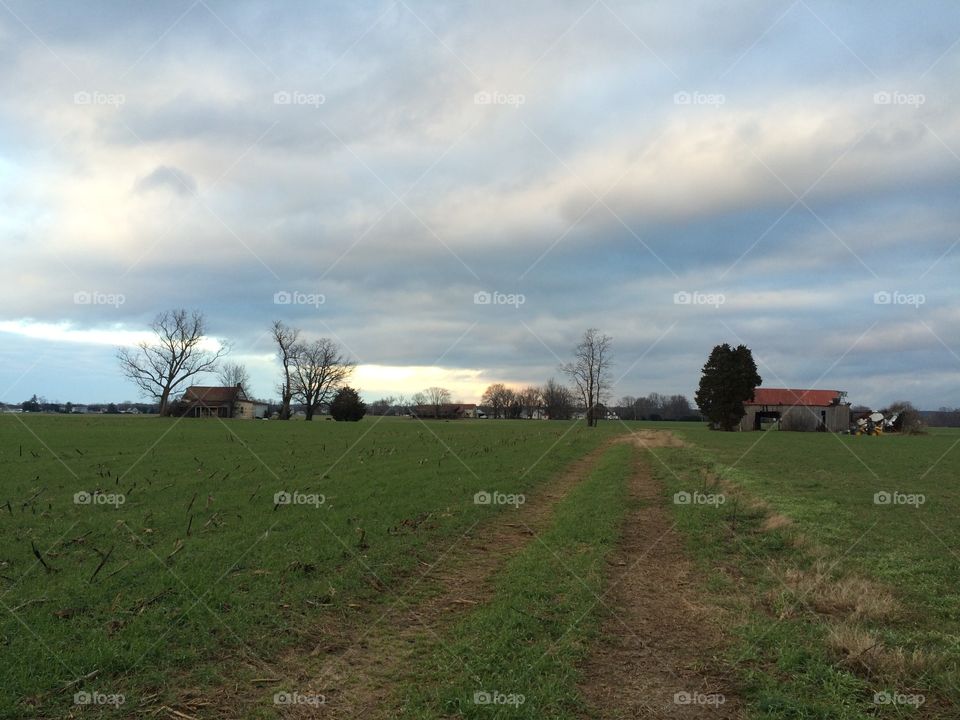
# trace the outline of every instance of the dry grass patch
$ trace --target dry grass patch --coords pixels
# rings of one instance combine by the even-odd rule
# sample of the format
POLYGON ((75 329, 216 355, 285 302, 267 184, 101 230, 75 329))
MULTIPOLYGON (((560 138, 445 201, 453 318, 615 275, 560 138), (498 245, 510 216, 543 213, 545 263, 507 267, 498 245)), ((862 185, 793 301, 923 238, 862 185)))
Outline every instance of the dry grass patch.
POLYGON ((843 664, 872 677, 900 681, 908 681, 919 677, 937 667, 940 661, 939 656, 921 650, 907 651, 902 648, 888 648, 872 634, 860 628, 842 623, 832 628, 827 637, 827 646, 837 654, 843 664))
POLYGON ((768 516, 763 522, 760 527, 762 532, 773 532, 793 525, 793 520, 787 516, 779 513, 775 513, 768 516))
POLYGON ((899 607, 895 598, 889 590, 882 585, 858 576, 833 577, 825 560, 818 560, 810 571, 792 568, 785 571, 782 576, 786 590, 781 588, 771 591, 770 600, 775 604, 784 606, 780 613, 781 617, 793 615, 799 608, 811 608, 817 612, 826 615, 840 616, 854 621, 865 620, 875 621, 886 620, 896 613, 899 607))

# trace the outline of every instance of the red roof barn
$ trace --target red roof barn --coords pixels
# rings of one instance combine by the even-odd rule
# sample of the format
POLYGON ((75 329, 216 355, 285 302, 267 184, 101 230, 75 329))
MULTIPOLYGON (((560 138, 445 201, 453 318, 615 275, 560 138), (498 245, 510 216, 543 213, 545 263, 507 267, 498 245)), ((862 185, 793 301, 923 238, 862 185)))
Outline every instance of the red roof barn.
POLYGON ((744 404, 746 412, 740 424, 740 430, 762 430, 765 422, 775 424, 776 429, 787 430, 813 430, 833 432, 841 432, 847 430, 850 424, 850 405, 845 400, 847 392, 834 390, 757 388, 752 399, 744 404))

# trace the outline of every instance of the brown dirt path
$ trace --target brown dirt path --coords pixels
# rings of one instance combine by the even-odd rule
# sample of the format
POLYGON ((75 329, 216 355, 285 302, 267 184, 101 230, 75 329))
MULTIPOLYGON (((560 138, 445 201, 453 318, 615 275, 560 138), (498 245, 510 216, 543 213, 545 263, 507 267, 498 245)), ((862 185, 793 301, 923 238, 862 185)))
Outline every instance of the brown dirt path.
MULTIPOLYGON (((384 614, 366 618, 351 626, 324 633, 311 654, 292 653, 280 662, 289 685, 300 687, 300 692, 322 694, 327 702, 319 706, 300 705, 282 708, 283 716, 294 718, 362 718, 366 720, 395 717, 390 701, 399 683, 414 664, 415 657, 424 642, 434 641, 456 620, 492 596, 494 575, 506 562, 549 526, 555 505, 586 477, 601 455, 616 439, 612 438, 567 467, 556 479, 543 483, 517 511, 507 509, 458 538, 420 578, 409 581, 431 586, 430 594, 413 602, 400 601, 384 614)), ((459 661, 450 656, 451 665, 459 661)))
MULTIPOLYGON (((641 505, 628 516, 620 545, 612 555, 605 602, 612 612, 602 621, 601 637, 583 669, 585 679, 581 687, 591 711, 585 718, 615 719, 740 718, 742 707, 731 679, 724 676, 722 663, 717 659, 725 644, 717 612, 703 603, 703 591, 665 508, 662 488, 651 475, 649 462, 657 462, 645 453, 638 453, 630 493, 641 505), (723 695, 724 703, 718 704, 716 695, 723 695)), ((644 449, 683 446, 681 441, 666 431, 641 431, 624 439, 644 449)))

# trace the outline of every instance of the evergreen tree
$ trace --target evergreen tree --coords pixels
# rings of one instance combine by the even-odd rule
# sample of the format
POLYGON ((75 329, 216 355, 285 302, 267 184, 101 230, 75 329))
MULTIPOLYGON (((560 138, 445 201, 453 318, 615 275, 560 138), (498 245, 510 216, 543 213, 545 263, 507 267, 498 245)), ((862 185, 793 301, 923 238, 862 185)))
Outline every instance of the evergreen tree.
POLYGON ((329 410, 331 415, 335 421, 359 421, 366 413, 366 405, 361 399, 357 391, 348 386, 344 386, 336 394, 331 402, 329 410))
POLYGON ((750 349, 743 345, 733 348, 727 343, 714 347, 703 369, 703 374, 695 397, 699 408, 712 424, 725 431, 731 431, 737 426, 745 414, 744 402, 751 399, 757 386, 762 382, 750 349))

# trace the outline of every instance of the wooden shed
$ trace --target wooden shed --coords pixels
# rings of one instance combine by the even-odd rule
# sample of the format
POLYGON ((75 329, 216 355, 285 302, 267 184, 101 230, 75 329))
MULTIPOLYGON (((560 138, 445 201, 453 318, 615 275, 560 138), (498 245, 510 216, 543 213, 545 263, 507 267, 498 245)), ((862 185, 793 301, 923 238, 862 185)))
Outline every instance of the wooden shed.
POLYGON ((848 430, 851 420, 850 404, 845 401, 847 392, 832 390, 809 390, 766 388, 757 388, 752 399, 744 404, 746 412, 740 423, 740 431, 761 430, 767 425, 782 430, 840 432, 848 430))

